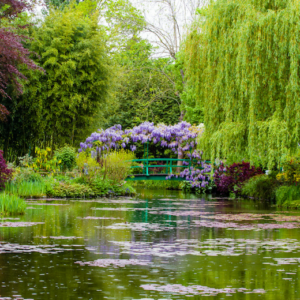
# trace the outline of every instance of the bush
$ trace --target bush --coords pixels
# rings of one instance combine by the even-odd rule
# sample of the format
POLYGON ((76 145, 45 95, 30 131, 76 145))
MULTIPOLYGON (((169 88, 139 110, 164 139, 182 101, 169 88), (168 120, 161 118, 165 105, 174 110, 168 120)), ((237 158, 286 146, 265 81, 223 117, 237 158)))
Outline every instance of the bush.
POLYGON ((109 190, 112 190, 112 184, 110 180, 103 180, 99 178, 95 178, 95 179, 90 181, 89 184, 90 188, 92 189, 95 194, 99 196, 106 195, 108 194, 109 190))
POLYGON ((76 166, 76 157, 75 150, 73 147, 67 146, 65 146, 55 151, 55 156, 57 157, 58 161, 61 161, 60 166, 62 171, 71 170, 76 166))
POLYGON ((58 161, 56 157, 51 158, 51 150, 48 146, 46 149, 41 149, 37 147, 35 149, 36 157, 33 162, 32 166, 35 171, 40 171, 53 172, 57 170, 59 166, 60 162, 61 161, 58 161))
POLYGON ((235 163, 226 168, 222 162, 219 167, 214 174, 214 179, 218 192, 224 195, 227 195, 231 193, 236 193, 234 194, 239 195, 244 182, 254 176, 263 173, 261 169, 254 166, 250 167, 250 163, 244 162, 239 163, 235 163))
POLYGON ((80 153, 79 153, 76 158, 76 163, 78 167, 83 173, 84 175, 89 177, 92 178, 100 174, 101 168, 100 164, 97 161, 95 157, 94 159, 88 151, 84 151, 80 153))
POLYGON ((5 159, 3 157, 3 152, 4 151, 0 150, 0 191, 4 189, 5 187, 5 183, 9 180, 11 179, 12 175, 12 170, 7 167, 5 159))
POLYGON ((257 199, 265 199, 274 200, 275 198, 275 190, 279 183, 275 178, 269 175, 256 175, 245 182, 241 192, 244 195, 249 197, 253 197, 257 199))
POLYGON ((112 185, 110 190, 108 191, 108 195, 114 196, 118 196, 131 195, 136 193, 135 189, 128 183, 124 182, 126 183, 122 182, 124 183, 112 185))
POLYGON ((288 184, 292 184, 300 181, 300 159, 297 155, 297 157, 288 157, 284 162, 282 166, 283 166, 283 171, 285 172, 278 174, 277 179, 283 181, 287 182, 288 184))
POLYGON ((59 182, 61 183, 52 184, 48 184, 46 187, 46 192, 47 196, 65 198, 65 197, 72 198, 77 198, 93 196, 95 195, 92 189, 88 186, 82 184, 74 183, 65 183, 59 182))
POLYGON ((26 155, 22 157, 18 157, 19 163, 21 167, 28 167, 33 164, 33 157, 28 154, 26 154, 26 155))
POLYGON ((1 214, 7 215, 20 214, 24 214, 25 212, 26 206, 26 202, 22 199, 15 195, 10 195, 5 193, 1 193, 0 196, 0 210, 1 214))
POLYGON ((22 168, 17 168, 14 170, 13 177, 13 181, 20 182, 24 181, 31 182, 42 182, 43 179, 40 174, 35 172, 32 168, 26 167, 20 167, 22 168))
POLYGON ((276 204, 280 206, 291 206, 292 202, 293 202, 296 200, 300 200, 300 186, 298 185, 285 185, 277 188, 275 194, 276 200, 276 204))
POLYGON ((118 151, 113 151, 109 153, 109 155, 104 160, 104 174, 103 178, 105 179, 107 178, 111 180, 115 183, 119 183, 126 179, 130 174, 131 172, 131 168, 132 162, 130 161, 134 159, 134 155, 133 152, 126 150, 122 149, 118 151))

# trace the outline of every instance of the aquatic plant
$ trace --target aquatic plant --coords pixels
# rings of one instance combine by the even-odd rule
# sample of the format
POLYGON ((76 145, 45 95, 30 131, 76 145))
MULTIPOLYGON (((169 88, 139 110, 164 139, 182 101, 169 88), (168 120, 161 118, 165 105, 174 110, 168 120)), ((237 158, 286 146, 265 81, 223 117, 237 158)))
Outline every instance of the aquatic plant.
POLYGON ((41 197, 46 195, 46 183, 43 181, 12 181, 7 184, 6 183, 5 192, 8 193, 21 197, 30 198, 28 197, 36 198, 41 197))
POLYGON ((15 195, 11 195, 4 192, 2 193, 0 193, 0 213, 4 215, 24 214, 25 212, 26 206, 27 206, 25 201, 19 197, 15 195))

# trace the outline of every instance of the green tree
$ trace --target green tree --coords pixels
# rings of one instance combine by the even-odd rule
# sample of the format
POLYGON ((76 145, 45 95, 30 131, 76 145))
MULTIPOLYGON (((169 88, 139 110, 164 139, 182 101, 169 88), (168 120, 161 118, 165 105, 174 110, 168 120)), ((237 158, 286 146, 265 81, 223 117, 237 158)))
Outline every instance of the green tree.
POLYGON ((60 145, 66 143, 73 144, 81 139, 100 110, 105 104, 108 93, 110 79, 113 73, 112 69, 109 65, 109 60, 106 45, 106 35, 102 26, 98 25, 99 12, 81 8, 81 4, 72 3, 61 10, 51 9, 41 26, 36 28, 31 46, 32 50, 39 54, 38 62, 46 71, 46 75, 41 77, 42 89, 38 92, 43 95, 43 120, 45 121, 44 140, 51 144, 60 145))
POLYGON ((299 69, 300 49, 299 45, 300 31, 300 25, 299 1, 289 0, 271 1, 245 0, 218 0, 199 12, 199 18, 193 25, 185 42, 184 55, 187 80, 196 93, 196 103, 204 112, 205 132, 200 145, 213 160, 215 157, 224 158, 228 161, 249 160, 253 163, 270 168, 280 165, 283 156, 294 153, 298 147, 300 133, 299 98, 300 87, 299 69))
POLYGON ((120 67, 120 83, 118 88, 114 94, 119 104, 108 119, 105 127, 113 126, 115 124, 121 124, 123 128, 130 128, 145 121, 151 121, 156 124, 159 123, 172 124, 177 123, 180 113, 180 99, 174 92, 174 67, 171 59, 162 59, 164 58, 155 59, 151 57, 153 49, 149 42, 140 38, 136 37, 128 41, 127 46, 124 50, 114 56, 120 67))

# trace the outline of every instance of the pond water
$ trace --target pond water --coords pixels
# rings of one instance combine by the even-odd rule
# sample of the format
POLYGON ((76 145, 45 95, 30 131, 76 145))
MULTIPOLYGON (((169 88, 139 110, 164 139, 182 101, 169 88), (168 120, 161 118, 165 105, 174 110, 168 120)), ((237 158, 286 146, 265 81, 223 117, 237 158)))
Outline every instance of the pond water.
POLYGON ((138 196, 114 199, 78 200, 40 200, 28 201, 28 208, 25 215, 19 218, 1 218, 0 228, 0 299, 149 299, 228 299, 283 299, 287 300, 300 299, 299 271, 300 261, 300 213, 296 211, 285 212, 269 205, 242 200, 212 199, 183 193, 178 191, 138 190, 138 196))

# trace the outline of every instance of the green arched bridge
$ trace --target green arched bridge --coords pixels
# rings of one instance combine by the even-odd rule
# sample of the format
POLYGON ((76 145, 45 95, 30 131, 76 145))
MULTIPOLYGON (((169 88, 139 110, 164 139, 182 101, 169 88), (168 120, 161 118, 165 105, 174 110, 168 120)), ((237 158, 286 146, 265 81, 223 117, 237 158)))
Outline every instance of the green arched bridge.
MULTIPOLYGON (((133 174, 127 177, 127 180, 166 180, 168 179, 165 178, 171 174, 175 174, 177 167, 181 169, 186 168, 190 169, 193 161, 189 159, 185 159, 163 158, 155 158, 151 159, 147 158, 148 159, 137 159, 131 160, 136 164, 130 167, 138 171, 138 173, 133 172, 133 174), (177 165, 178 162, 186 162, 186 165, 177 165), (157 164, 157 162, 164 162, 164 164, 157 164), (159 172, 155 172, 159 168, 159 172)), ((173 177, 168 180, 183 181, 186 179, 179 177, 173 177)), ((205 163, 210 163, 209 161, 205 161, 205 163)), ((200 166, 196 168, 203 169, 200 166)))

